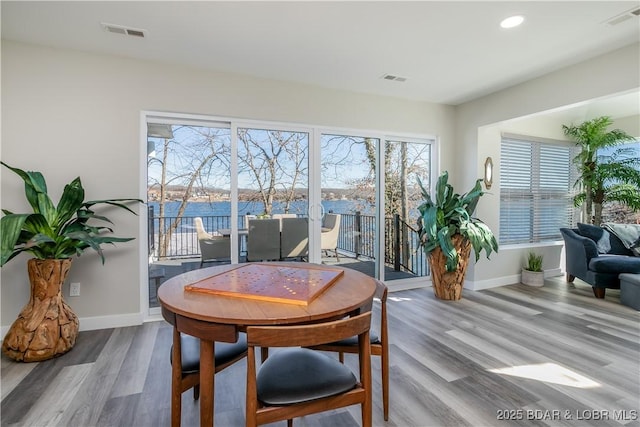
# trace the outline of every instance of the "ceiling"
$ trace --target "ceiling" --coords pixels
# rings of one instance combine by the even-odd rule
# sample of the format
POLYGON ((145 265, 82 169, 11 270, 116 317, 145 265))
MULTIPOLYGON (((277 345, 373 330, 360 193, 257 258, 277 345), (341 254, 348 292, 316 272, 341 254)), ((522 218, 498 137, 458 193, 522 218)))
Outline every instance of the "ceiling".
POLYGON ((640 18, 628 12, 640 7, 639 1, 492 1, 434 1, 268 2, 228 2, 206 1, 185 2, 151 1, 105 2, 1 1, 2 38, 29 43, 183 64, 188 66, 365 93, 456 105, 622 47, 640 41, 640 18), (144 38, 111 33, 103 29, 102 22, 144 31, 144 38), (498 27, 501 20, 513 14, 523 14, 526 21, 519 27, 509 30, 498 27), (382 79, 385 73, 406 78, 403 82, 382 79), (626 19, 615 25, 606 22, 620 16, 626 19))

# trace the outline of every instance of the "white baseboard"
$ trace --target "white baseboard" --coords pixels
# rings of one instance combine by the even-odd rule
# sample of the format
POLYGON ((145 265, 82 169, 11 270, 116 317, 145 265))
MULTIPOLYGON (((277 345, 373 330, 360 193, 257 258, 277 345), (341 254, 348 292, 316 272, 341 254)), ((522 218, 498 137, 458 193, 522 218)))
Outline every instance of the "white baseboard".
MULTIPOLYGON (((142 313, 129 313, 125 314, 79 318, 79 331, 85 331, 123 327, 141 325, 144 319, 142 313)), ((0 330, 3 338, 9 330, 10 325, 6 326, 2 326, 0 330)))
POLYGON ((520 282, 520 273, 515 275, 506 276, 484 280, 474 281, 465 280, 464 288, 469 290, 476 291, 498 287, 513 284, 520 282))
MULTIPOLYGON (((465 280, 464 288, 474 291, 493 288, 508 285, 520 283, 521 279, 521 274, 512 275, 489 279, 488 280, 472 281, 465 280)), ((544 270, 544 277, 546 278, 559 276, 563 274, 560 268, 544 270)))
POLYGON ((122 327, 142 325, 144 319, 142 313, 129 313, 127 314, 115 315, 91 317, 79 318, 80 325, 80 331, 86 331, 122 327))

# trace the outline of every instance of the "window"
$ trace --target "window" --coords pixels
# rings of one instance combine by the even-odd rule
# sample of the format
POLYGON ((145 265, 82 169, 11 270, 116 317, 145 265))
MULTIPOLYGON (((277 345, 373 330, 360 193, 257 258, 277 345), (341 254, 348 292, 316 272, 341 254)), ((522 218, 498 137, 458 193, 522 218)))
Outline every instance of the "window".
POLYGON ((574 222, 575 210, 573 206, 574 184, 578 175, 571 160, 577 153, 572 145, 529 137, 511 136, 503 135, 501 145, 500 176, 500 223, 499 240, 501 244, 529 243, 558 240, 561 238, 559 228, 571 226, 574 222))

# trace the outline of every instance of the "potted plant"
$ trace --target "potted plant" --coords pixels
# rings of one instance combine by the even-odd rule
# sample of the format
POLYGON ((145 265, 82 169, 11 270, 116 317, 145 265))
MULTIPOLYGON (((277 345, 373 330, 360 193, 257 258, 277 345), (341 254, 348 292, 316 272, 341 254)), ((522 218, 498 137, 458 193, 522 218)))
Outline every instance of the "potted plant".
POLYGON ((533 252, 529 252, 528 255, 527 262, 523 268, 522 267, 521 281, 523 284, 536 287, 540 287, 544 285, 544 272, 542 269, 543 259, 543 255, 539 255, 533 252))
POLYGON ((436 186, 436 197, 434 202, 420 180, 418 180, 425 201, 419 206, 418 232, 421 245, 429 258, 433 286, 435 294, 438 298, 448 300, 460 300, 462 293, 462 289, 471 249, 474 249, 477 262, 483 249, 488 259, 492 251, 498 252, 498 244, 491 230, 480 220, 472 216, 480 198, 484 193, 481 188, 480 178, 470 192, 462 195, 455 193, 453 187, 448 182, 448 172, 445 171, 438 179, 436 186))
POLYGON ((105 204, 124 209, 135 214, 125 203, 142 201, 138 199, 117 199, 84 201, 85 194, 79 176, 66 186, 56 207, 48 195, 46 181, 40 172, 28 172, 0 163, 21 177, 25 185, 25 196, 33 211, 29 213, 16 213, 3 209, 4 216, 0 220, 1 246, 0 267, 22 252, 30 253, 34 258, 28 260, 28 273, 31 286, 30 299, 8 331, 3 341, 2 350, 9 357, 15 360, 28 362, 45 360, 65 353, 74 346, 79 326, 77 317, 62 298, 61 287, 68 274, 73 256, 79 256, 88 248, 97 251, 104 263, 102 245, 129 241, 134 239, 103 235, 113 230, 107 226, 93 225, 93 221, 112 222, 107 218, 93 211, 94 205, 105 204))

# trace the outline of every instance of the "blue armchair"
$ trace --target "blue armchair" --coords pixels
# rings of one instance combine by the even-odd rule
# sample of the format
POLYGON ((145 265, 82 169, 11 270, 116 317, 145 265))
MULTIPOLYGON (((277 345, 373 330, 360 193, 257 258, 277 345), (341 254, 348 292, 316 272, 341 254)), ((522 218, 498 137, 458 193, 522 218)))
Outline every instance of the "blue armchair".
POLYGON ((635 257, 631 251, 625 247, 616 236, 597 226, 579 223, 577 228, 573 229, 567 228, 561 228, 560 230, 565 243, 567 282, 574 282, 575 276, 591 285, 596 298, 604 298, 607 288, 620 289, 619 273, 640 273, 640 257, 635 257))

